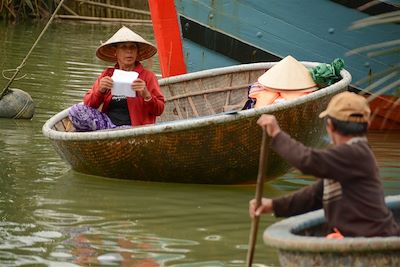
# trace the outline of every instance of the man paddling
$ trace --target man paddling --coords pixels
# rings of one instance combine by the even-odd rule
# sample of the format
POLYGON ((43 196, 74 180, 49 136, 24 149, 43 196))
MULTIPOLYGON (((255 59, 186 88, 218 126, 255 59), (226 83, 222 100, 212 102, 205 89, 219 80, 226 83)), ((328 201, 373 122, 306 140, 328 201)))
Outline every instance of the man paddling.
POLYGON ((319 178, 315 183, 289 195, 273 199, 263 198, 261 206, 257 209, 255 199, 251 200, 249 206, 250 217, 257 216, 262 213, 273 213, 278 217, 288 217, 323 208, 328 225, 333 230, 339 231, 343 236, 354 237, 361 236, 365 237, 380 236, 400 236, 400 227, 395 221, 392 213, 385 205, 383 188, 379 175, 377 164, 366 137, 370 116, 370 109, 365 98, 354 93, 344 92, 333 97, 328 106, 318 117, 326 119, 326 129, 334 146, 326 149, 315 149, 307 147, 293 139, 286 133, 281 130, 275 116, 265 114, 261 116, 257 122, 267 133, 272 138, 271 147, 282 157, 305 174, 310 174, 319 178))

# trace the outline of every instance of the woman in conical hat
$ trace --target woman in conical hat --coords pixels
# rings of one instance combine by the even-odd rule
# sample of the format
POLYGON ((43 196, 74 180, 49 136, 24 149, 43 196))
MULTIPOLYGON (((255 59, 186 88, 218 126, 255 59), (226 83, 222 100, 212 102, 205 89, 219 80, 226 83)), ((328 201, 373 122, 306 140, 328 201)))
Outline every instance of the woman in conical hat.
POLYGON ((115 63, 114 67, 106 68, 97 79, 90 90, 84 96, 84 105, 73 107, 70 112, 70 118, 78 131, 82 131, 99 130, 99 129, 142 125, 155 123, 156 117, 161 115, 164 109, 164 97, 161 91, 156 77, 154 73, 144 68, 140 61, 148 59, 154 55, 157 51, 156 47, 128 28, 123 26, 109 39, 98 47, 96 51, 96 56, 102 60, 115 63), (134 93, 126 95, 118 95, 112 94, 111 89, 113 86, 113 74, 116 69, 122 70, 128 72, 122 74, 139 76, 131 83, 130 88, 134 93), (101 110, 102 114, 97 114, 97 109, 102 105, 101 110))
POLYGON ((304 95, 317 89, 317 85, 312 78, 310 73, 307 68, 291 56, 287 56, 258 78, 258 82, 255 83, 250 90, 249 95, 252 98, 256 99, 255 108, 260 107, 280 101, 292 99, 304 95))

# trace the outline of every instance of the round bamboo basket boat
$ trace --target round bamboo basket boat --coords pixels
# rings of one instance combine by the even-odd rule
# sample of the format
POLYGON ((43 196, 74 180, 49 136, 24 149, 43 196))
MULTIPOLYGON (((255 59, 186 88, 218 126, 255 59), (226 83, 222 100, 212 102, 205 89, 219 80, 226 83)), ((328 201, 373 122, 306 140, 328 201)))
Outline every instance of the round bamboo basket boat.
MULTIPOLYGON (((266 113, 274 114, 278 119, 283 129, 304 144, 314 146, 322 145, 325 132, 323 120, 319 119, 318 115, 326 106, 332 96, 347 89, 352 77, 345 69, 341 73, 342 79, 337 83, 296 99, 255 109, 240 110, 247 99, 248 87, 262 74, 276 63, 253 63, 208 70, 161 79, 159 84, 166 98, 165 109, 156 124, 136 127, 130 129, 89 132, 74 132, 68 117, 69 108, 53 116, 43 125, 43 134, 50 139, 56 150, 76 171, 88 174, 109 177, 149 181, 213 184, 231 184, 252 183, 256 181, 262 130, 256 123, 260 115, 266 113)), ((287 172, 291 167, 276 154, 270 151, 267 166, 267 178, 272 179, 287 172)), ((319 63, 303 62, 307 68, 315 66, 319 63)))
MULTIPOLYGON (((379 267, 383 266, 390 267, 400 266, 400 237, 355 237, 357 238, 345 237, 341 240, 330 239, 324 238, 328 231, 323 210, 319 210, 312 212, 288 218, 272 225, 265 230, 263 239, 266 245, 277 249, 281 266, 294 267, 322 266, 327 267, 358 266, 379 267)), ((393 213, 396 221, 400 223, 400 195, 386 197, 386 203, 393 213)))

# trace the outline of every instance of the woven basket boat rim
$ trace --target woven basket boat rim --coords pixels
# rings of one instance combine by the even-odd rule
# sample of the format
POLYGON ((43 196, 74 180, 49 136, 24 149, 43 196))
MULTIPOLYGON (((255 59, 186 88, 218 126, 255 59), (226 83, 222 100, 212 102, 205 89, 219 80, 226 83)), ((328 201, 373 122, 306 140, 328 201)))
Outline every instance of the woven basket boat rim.
MULTIPOLYGON (((321 224, 325 222, 323 210, 318 210, 312 212, 288 218, 273 224, 264 231, 263 239, 265 244, 283 251, 298 251, 319 253, 320 252, 347 252, 386 251, 400 250, 400 237, 393 236, 391 237, 346 237, 342 240, 328 239, 324 237, 312 237, 299 235, 292 233, 294 229, 303 230, 313 226, 321 224)), ((400 209, 400 195, 392 195, 385 198, 387 204, 389 208, 393 208, 400 209)))
MULTIPOLYGON (((349 85, 351 81, 351 74, 345 68, 341 72, 342 79, 334 84, 314 92, 283 103, 272 104, 261 108, 230 112, 221 113, 209 116, 164 122, 160 123, 126 129, 89 132, 63 132, 52 129, 56 123, 67 117, 70 107, 58 113, 45 122, 42 128, 43 134, 51 140, 74 140, 79 141, 113 139, 146 135, 159 134, 202 127, 212 124, 222 124, 241 119, 251 118, 266 113, 271 113, 300 105, 308 101, 314 100, 333 93, 349 85)), ((266 62, 264 63, 252 63, 212 69, 161 79, 159 82, 160 86, 175 83, 213 76, 237 72, 254 70, 267 69, 273 66, 277 62, 266 62)), ((301 62, 307 67, 314 67, 321 63, 315 62, 301 62)))

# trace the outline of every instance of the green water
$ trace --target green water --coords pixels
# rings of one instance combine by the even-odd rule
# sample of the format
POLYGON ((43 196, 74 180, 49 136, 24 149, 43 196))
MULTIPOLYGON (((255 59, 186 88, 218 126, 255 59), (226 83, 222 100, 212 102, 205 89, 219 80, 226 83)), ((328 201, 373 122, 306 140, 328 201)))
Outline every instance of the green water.
MULTIPOLYGON (((0 266, 208 266, 244 266, 250 226, 247 209, 255 190, 255 186, 220 186, 185 184, 151 183, 109 179, 84 175, 71 171, 68 165, 58 156, 49 142, 42 134, 41 126, 54 114, 81 100, 83 95, 106 65, 95 57, 95 50, 101 40, 106 41, 121 25, 109 25, 66 23, 53 23, 46 33, 23 68, 19 77, 25 76, 11 85, 30 93, 36 104, 36 111, 33 120, 0 119, 0 266)), ((16 68, 27 53, 45 24, 25 24, 13 25, 0 22, 0 71, 16 68)), ((369 134, 371 145, 377 157, 387 195, 400 193, 400 132, 369 134)), ((311 178, 292 172, 264 186, 266 196, 278 196, 312 182, 311 178)), ((263 216, 260 225, 254 261, 258 266, 278 266, 277 253, 262 243, 262 233, 266 226, 277 220, 271 216, 263 216)), ((133 26, 135 30, 153 43, 152 28, 133 26)), ((160 73, 158 63, 155 57, 153 72, 160 73)), ((0 89, 4 88, 8 80, 1 78, 0 89)))

